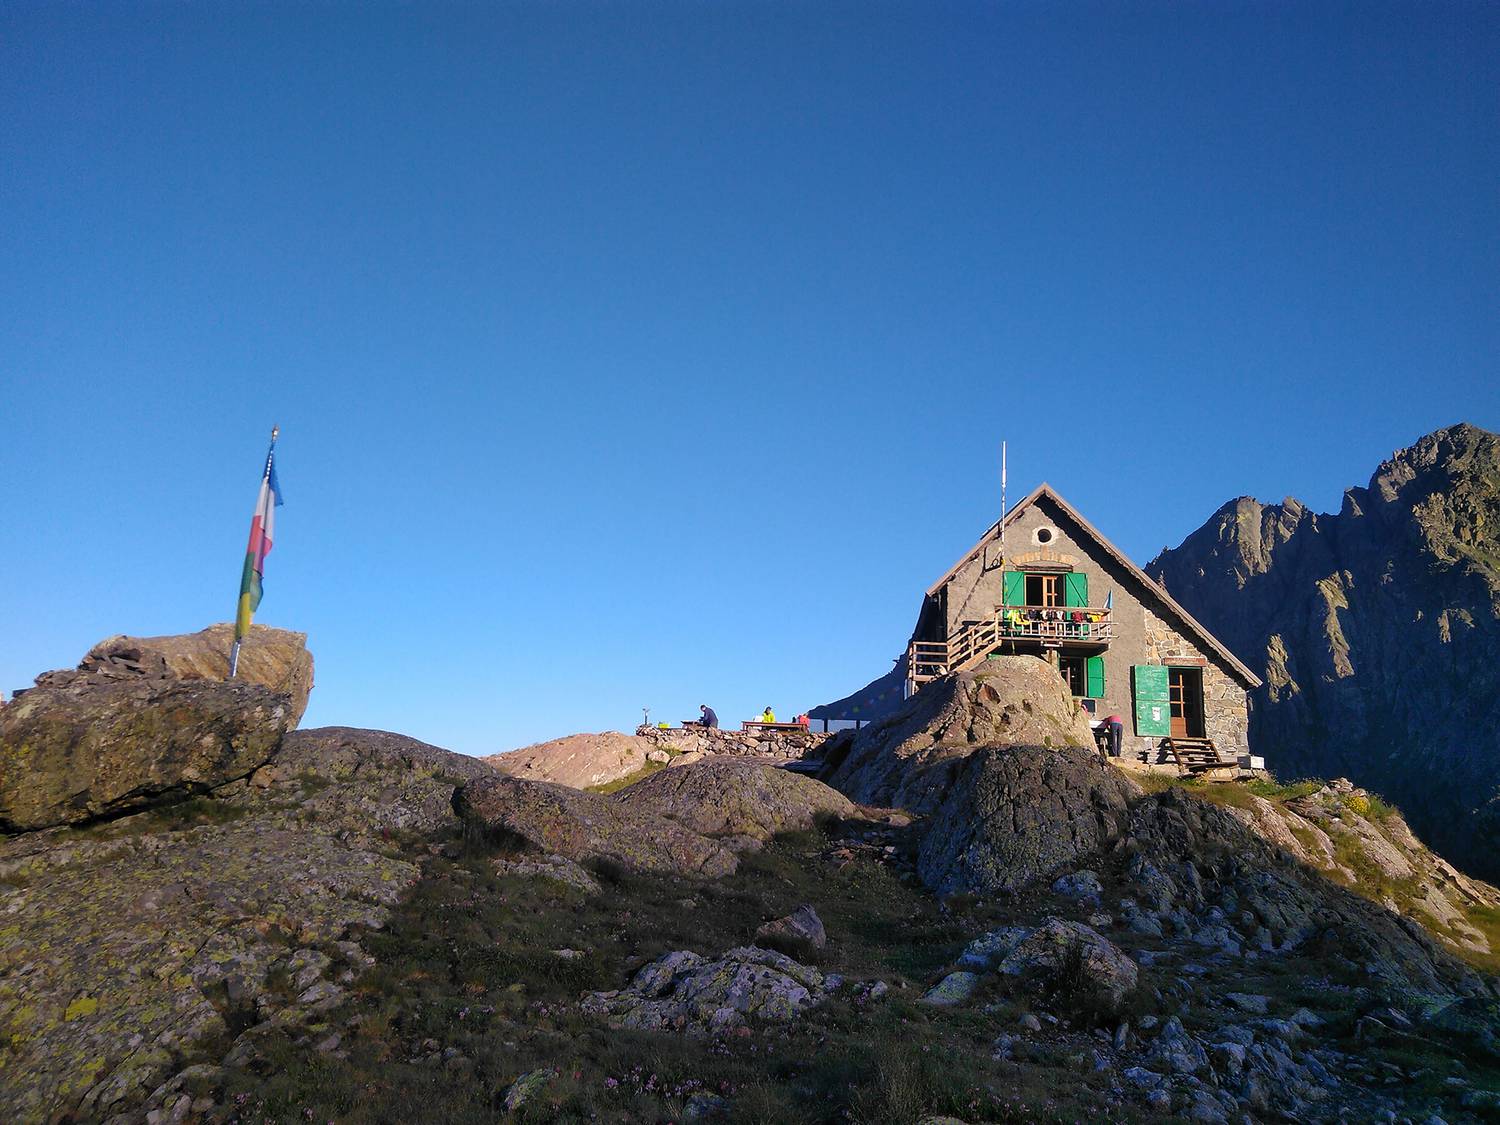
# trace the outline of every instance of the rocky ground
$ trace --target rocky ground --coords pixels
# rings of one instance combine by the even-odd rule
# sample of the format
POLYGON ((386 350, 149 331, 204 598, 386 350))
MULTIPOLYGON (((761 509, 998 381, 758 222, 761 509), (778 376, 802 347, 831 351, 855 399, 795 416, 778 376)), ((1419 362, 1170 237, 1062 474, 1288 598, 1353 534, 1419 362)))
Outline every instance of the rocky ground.
MULTIPOLYGON (((338 728, 289 732, 209 786, 159 786, 150 808, 110 819, 63 799, 74 822, 0 838, 0 1119, 19 1121, 618 1121, 903 1122, 925 1120, 1472 1121, 1500 1113, 1500 992, 1489 974, 1496 894, 1433 857, 1379 799, 1347 785, 1168 786, 1152 793, 1078 746, 1061 685, 1022 662, 932 685, 888 723, 830 743, 823 782, 741 758, 680 764, 607 794, 498 773, 485 763, 389 733, 338 728)), ((135 711, 164 707, 160 667, 65 683, 115 714, 119 682, 146 681, 135 711)), ((267 723, 260 696, 233 712, 240 686, 195 681, 226 715, 257 731, 267 723)), ((142 769, 157 780, 197 759, 147 739, 142 769)), ((0 713, 0 749, 13 753, 39 720, 0 713)), ((86 770, 52 786, 93 792, 98 780, 86 770)), ((70 762, 65 752, 31 742, 33 760, 70 762)), ((103 748, 127 764, 128 735, 103 748)))

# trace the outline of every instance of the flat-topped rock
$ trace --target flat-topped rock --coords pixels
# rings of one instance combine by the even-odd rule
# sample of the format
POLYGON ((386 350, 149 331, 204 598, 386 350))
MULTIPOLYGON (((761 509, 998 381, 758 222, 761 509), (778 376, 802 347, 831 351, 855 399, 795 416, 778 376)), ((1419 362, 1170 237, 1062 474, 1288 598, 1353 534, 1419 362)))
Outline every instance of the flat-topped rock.
MULTIPOLYGON (((131 664, 145 668, 164 666, 169 674, 185 680, 224 680, 228 677, 229 656, 233 640, 233 624, 217 623, 195 633, 149 637, 113 636, 94 645, 79 666, 86 671, 103 668, 128 669, 131 664)), ((263 686, 290 698, 291 726, 295 727, 306 709, 314 678, 313 657, 306 645, 306 634, 262 625, 253 625, 241 648, 235 679, 263 686)))

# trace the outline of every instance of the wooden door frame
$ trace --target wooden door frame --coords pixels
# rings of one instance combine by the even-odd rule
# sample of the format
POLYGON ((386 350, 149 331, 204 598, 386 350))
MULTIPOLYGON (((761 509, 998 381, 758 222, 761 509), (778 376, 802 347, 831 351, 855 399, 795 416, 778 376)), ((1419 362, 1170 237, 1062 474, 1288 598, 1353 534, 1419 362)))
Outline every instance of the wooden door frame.
POLYGON ((1206 718, 1203 689, 1203 668, 1197 665, 1177 664, 1168 664, 1168 679, 1169 707, 1174 737, 1199 738, 1206 737, 1206 718), (1180 701, 1174 697, 1174 689, 1179 682, 1182 686, 1182 695, 1180 701), (1182 713, 1180 719, 1183 729, 1180 735, 1176 728, 1180 718, 1175 712, 1180 705, 1182 713), (1195 703, 1196 707, 1190 707, 1189 703, 1195 703))

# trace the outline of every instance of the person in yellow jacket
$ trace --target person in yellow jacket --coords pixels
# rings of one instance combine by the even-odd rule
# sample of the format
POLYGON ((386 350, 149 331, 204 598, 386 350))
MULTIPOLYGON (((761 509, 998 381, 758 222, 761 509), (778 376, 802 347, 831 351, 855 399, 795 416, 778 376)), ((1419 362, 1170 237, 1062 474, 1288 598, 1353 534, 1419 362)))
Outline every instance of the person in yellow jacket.
POLYGON ((764 723, 776 723, 776 718, 771 706, 768 705, 760 716, 758 721, 764 723))

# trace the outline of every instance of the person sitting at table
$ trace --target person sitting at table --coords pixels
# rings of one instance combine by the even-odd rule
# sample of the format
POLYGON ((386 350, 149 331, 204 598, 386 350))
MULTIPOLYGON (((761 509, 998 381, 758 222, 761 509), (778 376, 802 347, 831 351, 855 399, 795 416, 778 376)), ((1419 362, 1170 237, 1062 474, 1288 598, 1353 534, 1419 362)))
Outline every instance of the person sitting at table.
POLYGON ((710 729, 717 729, 719 725, 719 720, 714 710, 706 705, 700 705, 700 724, 704 727, 710 729))
POLYGON ((776 723, 776 718, 773 710, 771 706, 767 705, 757 721, 763 723, 772 724, 776 723))

